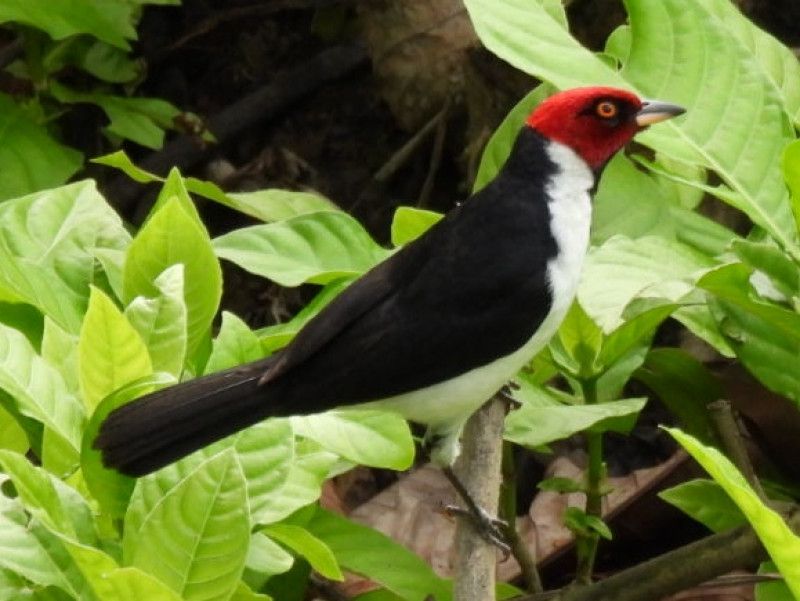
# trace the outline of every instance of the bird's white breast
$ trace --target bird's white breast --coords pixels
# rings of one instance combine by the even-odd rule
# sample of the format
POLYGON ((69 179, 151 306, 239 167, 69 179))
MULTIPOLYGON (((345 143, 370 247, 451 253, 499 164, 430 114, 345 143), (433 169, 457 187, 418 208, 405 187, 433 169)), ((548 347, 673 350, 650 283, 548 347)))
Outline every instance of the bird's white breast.
POLYGON ((377 408, 393 410, 409 419, 426 424, 447 434, 461 429, 466 419, 516 374, 550 339, 557 330, 575 296, 585 255, 588 247, 591 216, 590 190, 594 183, 594 177, 588 165, 571 149, 557 142, 549 142, 547 149, 550 159, 561 168, 546 184, 551 220, 551 230, 557 245, 557 254, 547 263, 547 275, 552 297, 551 309, 533 336, 521 347, 509 355, 445 381, 431 386, 370 404, 377 408))

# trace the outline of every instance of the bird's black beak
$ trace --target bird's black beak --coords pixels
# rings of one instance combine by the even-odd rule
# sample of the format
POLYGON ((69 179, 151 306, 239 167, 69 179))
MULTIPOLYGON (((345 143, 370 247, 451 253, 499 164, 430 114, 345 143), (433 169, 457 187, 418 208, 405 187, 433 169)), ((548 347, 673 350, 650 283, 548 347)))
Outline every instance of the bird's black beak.
POLYGON ((636 113, 635 118, 637 125, 641 127, 645 127, 671 118, 685 113, 686 109, 678 105, 659 101, 651 101, 647 100, 642 102, 642 108, 636 113))

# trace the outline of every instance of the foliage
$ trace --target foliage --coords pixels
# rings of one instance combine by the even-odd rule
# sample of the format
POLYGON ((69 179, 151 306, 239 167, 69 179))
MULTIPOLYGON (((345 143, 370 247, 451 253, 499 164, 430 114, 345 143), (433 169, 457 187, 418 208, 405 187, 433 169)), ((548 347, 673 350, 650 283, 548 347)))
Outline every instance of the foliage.
MULTIPOLYGON (((132 237, 90 180, 27 195, 28 184, 6 191, 13 198, 0 205, 0 304, 16 309, 0 311, 0 464, 4 480, 0 502, 0 590, 7 599, 263 599, 278 575, 312 569, 334 580, 347 571, 365 574, 382 587, 387 599, 449 598, 451 586, 412 554, 374 531, 321 510, 317 504, 323 480, 356 464, 406 469, 415 452, 407 425, 394 415, 352 411, 262 422, 135 482, 104 469, 90 443, 108 411, 158 387, 262 357, 285 346, 303 325, 355 278, 394 251, 381 248, 359 223, 319 195, 272 190, 233 194, 174 171, 164 180, 137 168, 121 152, 98 159, 142 182, 162 182, 161 194, 142 228, 132 237), (237 316, 226 312, 214 337, 222 287, 220 258, 283 285, 319 284, 317 296, 293 320, 254 332, 237 316), (200 195, 262 221, 212 240, 189 195, 200 195)), ((769 388, 800 404, 800 243, 800 146, 794 129, 800 118, 800 69, 789 51, 748 22, 725 0, 626 1, 631 23, 613 33, 602 56, 592 54, 570 37, 560 3, 544 0, 465 0, 483 43, 504 59, 545 81, 512 111, 487 146, 476 187, 495 175, 526 112, 555 88, 606 82, 687 105, 687 116, 639 136, 650 156, 618 156, 607 168, 597 195, 592 247, 577 300, 554 340, 516 379, 514 394, 522 405, 505 424, 508 440, 536 448, 583 431, 590 442, 590 475, 586 483, 550 481, 545 487, 603 496, 602 432, 630 430, 646 400, 624 397, 627 383, 638 379, 674 412, 684 431, 671 431, 717 482, 686 485, 665 494, 669 500, 715 529, 750 521, 796 594, 796 563, 786 558, 799 544, 779 516, 767 508, 720 452, 704 406, 719 395, 719 381, 681 349, 652 349, 653 334, 666 319, 675 319, 727 357, 735 357, 769 388), (694 211, 705 194, 741 210, 753 224, 743 237, 694 211), (559 373, 567 387, 551 384, 559 373), (715 70, 704 69, 713 54, 715 70)), ((104 62, 89 61, 89 48, 123 62, 133 27, 107 28, 99 37, 94 13, 77 0, 59 0, 53 7, 70 15, 55 28, 24 2, 4 2, 0 18, 19 22, 40 50, 25 68, 41 93, 64 102, 89 99, 107 108, 117 135, 128 131, 111 113, 127 104, 101 91, 69 91, 53 79, 65 64, 77 66, 102 79, 104 62)), ((49 175, 29 185, 57 184, 74 171, 68 150, 45 143, 46 129, 28 116, 6 131, 34 140, 39 157, 0 153, 22 167, 49 155, 59 177, 49 175)), ((403 207, 396 212, 390 235, 395 247, 410 242, 438 220, 437 214, 403 207)), ((589 509, 567 513, 566 521, 585 543, 612 535, 598 515, 589 509)), ((163 107, 138 103, 127 108, 163 126, 163 107)), ((133 23, 137 2, 108 2, 127 16, 114 24, 133 23)), ((0 97, 0 108, 42 115, 0 97)), ((28 147, 11 139, 2 146, 20 154, 28 147)))
POLYGON ((181 0, 108 0, 99 3, 88 0, 50 0, 45 4, 20 0, 8 0, 0 4, 0 27, 11 32, 21 48, 20 57, 3 68, 5 74, 15 81, 14 90, 26 89, 25 93, 14 97, 0 90, 0 133, 0 168, 4 175, 0 188, 0 200, 15 197, 63 183, 83 165, 82 153, 62 143, 53 122, 74 104, 87 103, 98 106, 110 121, 104 132, 112 143, 129 140, 150 148, 161 148, 165 129, 174 129, 180 111, 168 102, 153 98, 133 97, 132 93, 145 76, 145 64, 131 55, 131 41, 136 39, 136 25, 146 4, 179 4, 181 0))

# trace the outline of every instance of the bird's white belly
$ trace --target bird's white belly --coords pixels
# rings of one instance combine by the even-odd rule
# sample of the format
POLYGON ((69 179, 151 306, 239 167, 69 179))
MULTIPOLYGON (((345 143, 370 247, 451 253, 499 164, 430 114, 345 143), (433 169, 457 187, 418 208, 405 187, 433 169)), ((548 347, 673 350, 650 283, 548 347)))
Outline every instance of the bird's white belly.
POLYGON ((551 217, 551 227, 559 252, 547 263, 547 276, 552 295, 551 309, 537 330, 525 344, 512 353, 445 381, 420 389, 370 403, 366 406, 394 411, 408 419, 429 425, 434 430, 460 429, 466 419, 514 376, 554 335, 575 297, 582 267, 588 246, 591 215, 589 191, 594 181, 593 174, 585 162, 566 146, 551 141, 548 151, 554 162, 563 168, 550 181, 547 187, 551 217))

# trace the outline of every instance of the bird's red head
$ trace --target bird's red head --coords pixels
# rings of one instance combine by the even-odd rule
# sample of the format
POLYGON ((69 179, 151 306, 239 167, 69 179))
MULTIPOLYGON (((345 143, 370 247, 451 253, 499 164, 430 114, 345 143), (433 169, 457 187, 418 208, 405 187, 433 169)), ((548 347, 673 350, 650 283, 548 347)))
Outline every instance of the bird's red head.
POLYGON ((684 109, 676 105, 652 101, 642 101, 633 93, 613 87, 586 87, 573 89, 558 93, 543 101, 529 116, 526 123, 547 138, 567 145, 583 158, 592 169, 599 169, 638 132, 648 125, 683 113, 684 109))

